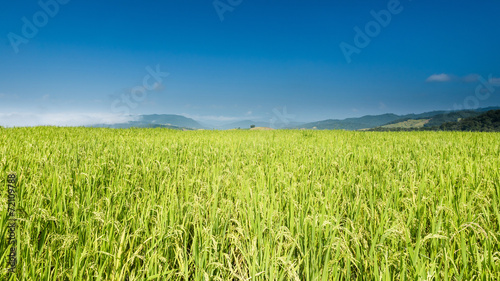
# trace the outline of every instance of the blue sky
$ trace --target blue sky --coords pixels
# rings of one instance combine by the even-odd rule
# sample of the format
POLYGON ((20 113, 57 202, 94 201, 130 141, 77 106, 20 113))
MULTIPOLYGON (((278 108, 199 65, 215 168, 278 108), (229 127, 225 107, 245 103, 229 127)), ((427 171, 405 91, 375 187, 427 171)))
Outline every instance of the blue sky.
POLYGON ((131 114, 180 114, 210 123, 245 119, 268 120, 274 116, 273 109, 281 111, 285 108, 295 121, 312 121, 333 118, 342 118, 390 112, 398 114, 436 110, 494 106, 500 105, 500 1, 433 1, 417 0, 361 1, 355 0, 265 1, 261 0, 173 1, 135 1, 21 0, 3 3, 0 15, 0 125, 42 123, 79 125, 99 121, 119 121, 131 114), (350 46, 352 52, 347 56, 341 46, 350 46))

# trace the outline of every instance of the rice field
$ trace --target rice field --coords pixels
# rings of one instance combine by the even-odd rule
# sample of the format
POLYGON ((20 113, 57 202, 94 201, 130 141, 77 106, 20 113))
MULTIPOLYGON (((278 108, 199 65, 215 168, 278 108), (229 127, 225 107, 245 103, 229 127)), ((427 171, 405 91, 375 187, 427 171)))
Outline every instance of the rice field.
POLYGON ((180 131, 161 129, 116 129, 36 127, 0 129, 1 212, 0 279, 5 280, 434 280, 500 280, 500 133, 427 132, 368 132, 280 130, 274 131, 180 131), (18 264, 15 274, 8 274, 7 207, 7 174, 11 171, 17 172, 17 240, 18 264))

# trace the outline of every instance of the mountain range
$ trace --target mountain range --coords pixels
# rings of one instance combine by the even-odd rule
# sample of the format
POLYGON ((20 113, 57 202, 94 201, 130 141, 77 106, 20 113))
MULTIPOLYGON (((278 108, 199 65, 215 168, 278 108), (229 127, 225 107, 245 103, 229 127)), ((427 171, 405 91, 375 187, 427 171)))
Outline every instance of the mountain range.
POLYGON ((185 117, 181 115, 165 114, 154 114, 152 115, 142 115, 136 116, 134 121, 130 121, 126 123, 104 124, 97 124, 91 127, 121 128, 160 128, 181 129, 188 130, 205 129, 206 127, 202 125, 198 122, 193 119, 185 117))
POLYGON ((491 110, 500 109, 500 107, 490 107, 486 108, 481 108, 473 110, 449 111, 435 111, 416 114, 397 115, 391 113, 379 115, 369 115, 357 118, 349 118, 340 120, 338 119, 332 119, 309 123, 304 124, 295 128, 315 129, 322 130, 326 129, 331 130, 337 129, 344 130, 356 130, 369 129, 403 122, 411 120, 417 120, 428 119, 428 126, 438 126, 446 122, 450 122, 457 121, 462 118, 472 117, 491 110))
POLYGON ((277 126, 269 122, 250 120, 243 120, 223 125, 214 126, 209 124, 202 123, 190 118, 181 115, 165 114, 141 115, 135 116, 134 121, 130 121, 126 123, 104 124, 97 124, 92 127, 123 128, 166 128, 186 130, 211 129, 223 130, 232 129, 247 129, 253 125, 257 127, 272 127, 282 129, 306 129, 329 130, 362 130, 378 128, 403 128, 436 127, 448 122, 456 122, 465 118, 475 117, 487 111, 500 109, 500 107, 490 107, 471 110, 449 111, 436 111, 414 114, 399 115, 390 113, 378 115, 368 115, 356 118, 336 119, 331 119, 307 123, 299 122, 292 122, 285 125, 277 126))

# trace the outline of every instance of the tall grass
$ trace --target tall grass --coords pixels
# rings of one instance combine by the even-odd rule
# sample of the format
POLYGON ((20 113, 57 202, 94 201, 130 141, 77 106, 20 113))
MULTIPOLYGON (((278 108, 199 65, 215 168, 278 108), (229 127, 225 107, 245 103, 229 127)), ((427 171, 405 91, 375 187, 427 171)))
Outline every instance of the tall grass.
POLYGON ((159 129, 131 129, 127 130, 40 127, 0 129, 1 216, 0 231, 1 279, 8 279, 6 260, 8 253, 6 176, 9 171, 16 171, 18 176, 18 246, 19 260, 16 275, 19 280, 373 280, 492 280, 500 278, 500 135, 493 133, 428 132, 394 133, 327 131, 195 131, 187 132, 159 129))

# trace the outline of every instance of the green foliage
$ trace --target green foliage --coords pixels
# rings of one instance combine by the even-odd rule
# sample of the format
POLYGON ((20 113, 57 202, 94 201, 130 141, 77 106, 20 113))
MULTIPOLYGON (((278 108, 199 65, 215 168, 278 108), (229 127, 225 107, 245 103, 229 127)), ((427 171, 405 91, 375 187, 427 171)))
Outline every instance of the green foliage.
POLYGON ((470 111, 460 111, 456 112, 452 112, 435 116, 424 126, 427 127, 432 127, 439 126, 445 123, 450 122, 456 122, 462 119, 467 118, 474 117, 482 114, 482 112, 470 111))
POLYGON ((403 128, 416 128, 421 127, 420 121, 424 123, 425 119, 431 119, 423 126, 428 128, 437 127, 446 122, 453 122, 465 118, 477 116, 487 111, 500 109, 497 107, 491 107, 489 108, 481 108, 474 110, 465 110, 452 112, 438 111, 427 112, 419 114, 396 115, 394 114, 370 115, 357 118, 349 118, 342 120, 327 120, 304 124, 296 127, 310 129, 316 128, 322 130, 337 130, 341 129, 346 130, 356 130, 367 129, 384 130, 377 127, 387 127, 391 128, 396 126, 388 126, 400 123, 403 128))
POLYGON ((440 126, 440 130, 457 131, 471 131, 494 132, 500 132, 500 110, 493 110, 478 116, 464 119, 457 122, 452 122, 446 123, 440 126))
MULTIPOLYGON (((163 129, 121 129, 37 127, 1 129, 0 142, 1 199, 0 205, 2 237, 0 241, 1 262, 5 263, 8 251, 6 235, 7 191, 5 184, 7 172, 16 171, 18 176, 18 280, 472 280, 498 280, 500 276, 500 172, 500 138, 498 134, 450 132, 377 133, 373 132, 317 131, 183 131, 163 129)), ((0 278, 7 281, 6 266, 0 278)))
POLYGON ((301 125, 297 127, 309 129, 316 128, 320 130, 356 130, 381 126, 395 120, 400 118, 400 116, 393 114, 383 114, 374 116, 370 115, 357 118, 349 118, 342 120, 327 120, 309 123, 301 125))
MULTIPOLYGON (((438 121, 432 121, 433 119, 423 127, 405 127, 394 124, 395 125, 388 125, 371 129, 369 131, 466 131, 489 132, 500 132, 500 110, 492 110, 479 115, 472 113, 473 117, 461 119, 457 116, 466 116, 470 114, 455 113, 449 116, 439 117, 440 118, 445 118, 438 121), (443 123, 441 121, 449 118, 454 119, 459 119, 455 122, 449 122, 443 123), (434 124, 442 124, 439 126, 428 127, 427 125, 432 122, 434 124)), ((402 122, 397 124, 403 124, 402 122)))
POLYGON ((420 128, 425 126, 430 120, 431 119, 411 119, 404 121, 382 126, 384 128, 420 128))

